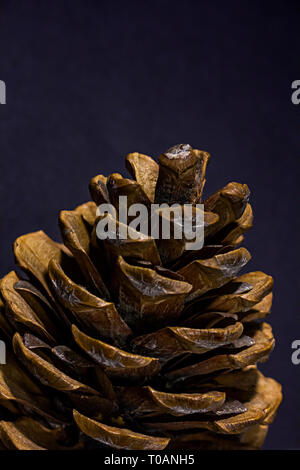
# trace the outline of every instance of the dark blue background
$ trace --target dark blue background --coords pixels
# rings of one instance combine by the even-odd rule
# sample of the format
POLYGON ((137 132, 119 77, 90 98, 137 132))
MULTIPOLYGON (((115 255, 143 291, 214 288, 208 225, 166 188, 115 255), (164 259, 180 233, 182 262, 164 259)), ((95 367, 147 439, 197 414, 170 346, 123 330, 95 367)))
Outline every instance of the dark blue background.
POLYGON ((271 320, 277 339, 277 347, 263 370, 283 383, 284 401, 266 440, 265 449, 300 448, 300 368, 291 364, 291 342, 300 338, 299 317, 299 127, 300 107, 291 103, 291 81, 300 79, 299 60, 299 1, 185 1, 49 0, 1 0, 0 5, 0 78, 7 83, 7 104, 1 107, 0 130, 1 276, 13 267, 11 244, 20 234, 42 228, 54 237, 58 236, 56 219, 60 209, 70 209, 89 198, 87 187, 90 178, 96 174, 123 170, 125 154, 130 151, 139 151, 155 156, 173 144, 186 142, 211 153, 206 192, 212 192, 230 181, 246 182, 250 186, 256 223, 245 242, 254 256, 248 268, 264 270, 275 277, 275 300, 271 320))

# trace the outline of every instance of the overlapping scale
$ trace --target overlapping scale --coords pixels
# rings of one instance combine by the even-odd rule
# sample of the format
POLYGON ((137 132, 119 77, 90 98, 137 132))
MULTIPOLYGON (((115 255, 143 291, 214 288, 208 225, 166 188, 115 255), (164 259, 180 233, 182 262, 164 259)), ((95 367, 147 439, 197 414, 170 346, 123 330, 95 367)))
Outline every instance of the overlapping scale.
POLYGON ((80 430, 88 436, 110 447, 117 449, 144 450, 150 449, 153 450, 161 450, 167 447, 170 440, 167 438, 154 437, 131 431, 130 429, 122 429, 106 425, 98 421, 93 420, 81 414, 74 410, 74 418, 80 430))
POLYGON ((222 392, 213 391, 205 393, 194 393, 190 394, 182 393, 169 393, 158 391, 149 386, 147 387, 119 387, 117 391, 120 406, 124 413, 130 414, 132 416, 143 416, 143 415, 156 412, 158 414, 166 413, 175 416, 180 416, 191 415, 197 413, 206 413, 215 411, 221 408, 225 401, 226 395, 222 392))
POLYGON ((146 155, 135 152, 127 155, 126 160, 126 167, 132 176, 143 189, 149 199, 153 204, 155 196, 155 190, 158 177, 159 169, 159 165, 150 157, 146 155))
POLYGON ((135 325, 137 329, 157 328, 172 322, 176 321, 183 308, 185 299, 190 291, 192 287, 189 283, 164 276, 160 274, 152 268, 137 266, 128 263, 119 255, 115 268, 112 287, 118 302, 120 308, 130 326, 135 325))
POLYGON ((80 213, 73 211, 63 211, 60 213, 59 222, 61 232, 64 243, 71 252, 78 263, 89 287, 96 290, 104 299, 109 299, 109 291, 104 283, 100 274, 90 256, 90 236, 88 230, 83 221, 80 213))
POLYGON ((6 310, 6 315, 13 327, 18 331, 24 331, 28 330, 34 332, 41 337, 52 342, 54 341, 55 333, 55 327, 52 321, 47 317, 46 313, 41 310, 37 314, 23 298, 14 287, 19 280, 19 278, 16 273, 12 271, 1 280, 0 287, 0 291, 5 302, 6 310))
POLYGON ((264 362, 273 350, 275 342, 270 325, 266 323, 253 325, 252 331, 248 333, 254 339, 254 344, 250 346, 234 352, 227 351, 229 352, 218 351, 218 353, 208 358, 182 368, 171 371, 166 374, 169 379, 176 380, 182 380, 188 377, 200 375, 207 375, 220 370, 224 370, 241 369, 251 364, 255 364, 258 362, 264 362))
POLYGON ((205 329, 194 329, 182 327, 168 327, 146 335, 136 337, 132 341, 133 346, 136 351, 141 351, 154 357, 158 357, 162 360, 170 359, 185 353, 202 354, 208 351, 230 344, 240 337, 243 331, 243 327, 241 323, 236 323, 225 328, 205 329))
POLYGON ((82 444, 68 445, 65 444, 68 436, 63 426, 52 430, 42 425, 39 421, 27 417, 23 417, 16 420, 14 423, 5 421, 0 421, 0 438, 7 449, 12 450, 24 450, 28 451, 37 450, 78 450, 82 448, 82 444))
POLYGON ((115 238, 106 238, 101 241, 101 246, 104 250, 108 261, 113 264, 118 256, 121 256, 126 259, 140 260, 150 262, 153 266, 157 266, 161 265, 161 261, 158 249, 154 239, 150 236, 142 233, 116 219, 111 214, 102 214, 97 219, 97 224, 103 220, 104 225, 109 226, 110 223, 114 229, 115 227, 115 238))
POLYGON ((104 300, 94 295, 82 286, 72 281, 63 271, 57 261, 53 260, 49 264, 49 277, 51 281, 53 289, 58 300, 67 309, 72 313, 79 323, 84 325, 88 330, 95 333, 100 337, 111 341, 117 344, 125 342, 128 337, 132 334, 131 330, 121 317, 118 312, 113 303, 104 300))
POLYGON ((193 286, 189 296, 189 301, 200 296, 211 290, 219 288, 233 279, 247 263, 251 257, 250 253, 244 248, 238 248, 238 249, 222 254, 218 254, 212 257, 212 258, 196 260, 183 267, 178 271, 184 278, 188 282, 193 286))
POLYGON ((135 354, 129 353, 121 349, 98 340, 87 335, 82 332, 73 324, 72 332, 75 340, 79 347, 91 357, 94 361, 102 366, 105 371, 110 377, 125 378, 129 380, 143 380, 157 374, 161 368, 158 360, 152 357, 147 357, 135 354))

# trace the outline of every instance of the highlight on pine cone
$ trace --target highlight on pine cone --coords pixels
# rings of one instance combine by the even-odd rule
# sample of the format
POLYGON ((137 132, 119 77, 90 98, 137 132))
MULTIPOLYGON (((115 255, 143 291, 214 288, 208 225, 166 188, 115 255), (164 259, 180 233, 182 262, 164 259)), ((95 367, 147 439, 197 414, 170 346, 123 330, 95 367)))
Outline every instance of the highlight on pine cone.
POLYGON ((6 364, 0 366, 0 448, 25 450, 98 449, 259 449, 281 401, 281 387, 274 379, 264 377, 256 365, 266 360, 274 347, 272 328, 264 321, 271 309, 273 279, 260 271, 241 274, 241 270, 250 259, 250 253, 241 245, 245 233, 252 227, 252 212, 249 200, 249 188, 244 184, 231 182, 202 202, 202 196, 209 154, 184 144, 173 147, 159 157, 158 163, 146 155, 131 152, 126 159, 126 167, 132 178, 115 173, 107 177, 99 175, 92 179, 89 186, 92 199, 73 210, 63 210, 58 218, 63 243, 53 241, 42 231, 21 235, 14 243, 14 253, 18 270, 9 272, 0 282, 0 337, 7 345, 6 364), (96 210, 101 203, 112 203, 118 208, 118 197, 126 195, 130 204, 204 204, 204 246, 196 251, 187 250, 184 239, 157 240, 141 234, 135 239, 98 239, 95 228, 101 216, 96 210))

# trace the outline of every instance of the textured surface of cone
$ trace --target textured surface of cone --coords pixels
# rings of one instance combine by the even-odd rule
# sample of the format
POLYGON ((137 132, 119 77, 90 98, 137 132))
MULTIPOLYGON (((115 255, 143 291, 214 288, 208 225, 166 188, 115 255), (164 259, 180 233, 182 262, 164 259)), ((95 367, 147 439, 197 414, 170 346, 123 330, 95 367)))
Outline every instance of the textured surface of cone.
POLYGON ((92 199, 71 210, 63 210, 58 218, 63 243, 53 241, 42 231, 19 236, 14 245, 16 263, 23 275, 12 270, 0 282, 0 339, 7 345, 6 364, 0 365, 0 449, 38 450, 43 449, 153 449, 260 449, 281 401, 281 387, 274 379, 264 377, 256 365, 267 360, 275 345, 271 327, 265 320, 271 310, 273 278, 260 271, 241 273, 251 256, 242 244, 246 231, 252 227, 252 210, 249 201, 250 191, 245 183, 231 182, 202 202, 209 154, 182 143, 161 154, 157 162, 149 156, 134 151, 126 157, 126 167, 130 174, 124 177, 118 173, 94 176, 89 185, 92 199), (126 196, 130 204, 143 203, 148 209, 153 203, 204 204, 204 247, 193 251, 187 249, 184 239, 155 239, 131 229, 135 239, 121 239, 118 235, 123 223, 118 220, 119 196, 126 196), (96 212, 97 204, 112 203, 116 209, 117 239, 99 240, 96 228, 103 215, 96 212))

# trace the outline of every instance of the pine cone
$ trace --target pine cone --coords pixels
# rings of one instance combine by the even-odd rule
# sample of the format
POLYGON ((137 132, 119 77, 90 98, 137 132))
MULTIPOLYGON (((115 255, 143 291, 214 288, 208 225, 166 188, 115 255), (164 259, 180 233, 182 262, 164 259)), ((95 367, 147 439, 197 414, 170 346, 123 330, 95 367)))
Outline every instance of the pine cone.
POLYGON ((42 230, 22 236, 13 244, 16 262, 28 276, 21 278, 14 270, 1 279, 0 334, 7 346, 6 364, 0 366, 0 449, 65 449, 98 448, 133 449, 260 449, 281 400, 281 387, 275 380, 263 377, 255 365, 267 359, 275 344, 271 327, 262 321, 271 310, 273 279, 262 272, 238 274, 250 259, 249 251, 240 246, 244 233, 252 226, 252 211, 249 202, 249 188, 244 184, 230 183, 204 201, 205 245, 200 249, 188 251, 186 239, 155 239, 137 232, 136 238, 99 240, 96 228, 105 215, 96 212, 97 205, 111 202, 118 210, 119 196, 127 196, 128 204, 143 203, 149 208, 152 203, 198 204, 201 200, 209 154, 186 145, 177 145, 159 157, 159 165, 148 156, 137 153, 127 155, 126 166, 134 179, 123 178, 120 174, 94 177, 89 185, 93 202, 88 202, 71 211, 62 211, 58 220, 64 244, 55 243, 42 230))

